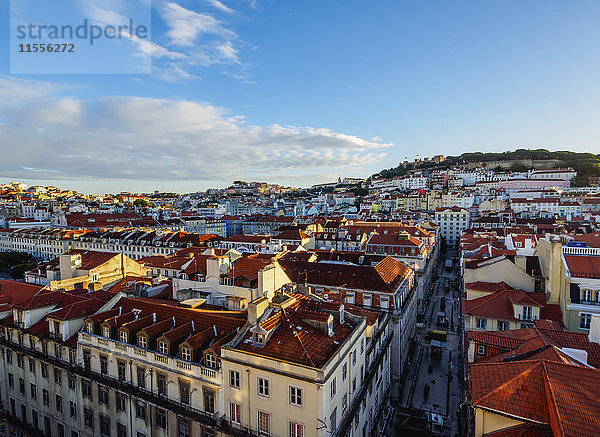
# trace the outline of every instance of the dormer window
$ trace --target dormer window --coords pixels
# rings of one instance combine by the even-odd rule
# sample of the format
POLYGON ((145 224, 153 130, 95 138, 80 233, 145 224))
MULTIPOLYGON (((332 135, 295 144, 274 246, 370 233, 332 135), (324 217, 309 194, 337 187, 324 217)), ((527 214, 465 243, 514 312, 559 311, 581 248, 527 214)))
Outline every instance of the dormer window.
POLYGON ((120 331, 119 336, 121 342, 127 343, 128 341, 128 333, 125 331, 120 331))
POLYGON ((138 336, 138 346, 141 348, 147 348, 147 338, 144 336, 138 336))
POLYGON ((106 337, 110 338, 110 327, 108 327, 104 326, 102 329, 102 334, 105 338, 106 337))
POLYGON ((86 332, 91 333, 93 333, 93 323, 91 322, 86 322, 86 326, 85 328, 86 332))
POLYGON ((164 341, 160 341, 159 344, 159 352, 164 354, 168 354, 169 350, 168 343, 164 341))
POLYGON ((525 320, 533 320, 533 307, 525 306, 523 306, 523 310, 522 319, 525 320))
POLYGON ((190 348, 186 347, 182 347, 181 350, 181 359, 189 361, 191 361, 192 357, 191 351, 190 348))
POLYGON ((59 333, 60 335, 60 322, 56 321, 53 322, 54 333, 58 335, 59 333))
POLYGON ((205 357, 205 362, 206 366, 212 368, 216 369, 217 367, 217 360, 215 356, 215 355, 210 354, 206 354, 205 357))

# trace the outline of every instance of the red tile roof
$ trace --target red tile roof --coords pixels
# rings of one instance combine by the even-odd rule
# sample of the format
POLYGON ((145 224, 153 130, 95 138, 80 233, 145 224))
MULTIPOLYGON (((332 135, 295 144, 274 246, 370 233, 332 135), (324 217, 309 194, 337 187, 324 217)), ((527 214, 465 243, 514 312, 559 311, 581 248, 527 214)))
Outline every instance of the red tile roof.
POLYGON ((600 279, 600 256, 563 255, 570 273, 570 274, 573 277, 600 279))
POLYGON ((404 264, 391 257, 386 257, 373 267, 369 266, 341 264, 325 262, 306 262, 281 259, 279 263, 293 282, 310 284, 385 292, 395 292, 400 283, 413 274, 411 269, 404 264))
POLYGON ((559 304, 546 304, 546 295, 542 293, 527 292, 513 289, 514 290, 504 290, 496 292, 471 300, 462 301, 463 314, 477 317, 509 321, 517 322, 521 319, 515 318, 513 305, 522 305, 536 307, 541 307, 540 314, 540 319, 548 319, 563 324, 562 315, 559 304))
POLYGON ((554 436, 577 437, 596 437, 600 428, 600 397, 597 390, 600 385, 600 371, 593 369, 543 360, 545 361, 528 361, 486 364, 475 364, 470 367, 471 392, 474 406, 513 417, 530 423, 535 422, 551 426, 554 436))
POLYGON ((0 280, 0 301, 4 304, 14 304, 29 299, 39 292, 44 287, 37 285, 29 284, 24 282, 9 280, 0 280))

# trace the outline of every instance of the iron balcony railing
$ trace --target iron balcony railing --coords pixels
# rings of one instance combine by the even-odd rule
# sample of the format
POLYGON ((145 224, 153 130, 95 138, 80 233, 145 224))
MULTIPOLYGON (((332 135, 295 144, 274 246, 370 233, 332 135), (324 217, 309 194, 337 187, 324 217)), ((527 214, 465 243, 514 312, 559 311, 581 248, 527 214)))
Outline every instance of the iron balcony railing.
POLYGON ((103 375, 81 366, 72 364, 36 350, 28 349, 17 343, 10 342, 6 338, 0 337, 0 344, 23 354, 34 357, 41 360, 70 372, 128 394, 184 417, 188 418, 208 426, 217 426, 217 421, 218 413, 210 413, 200 410, 165 397, 153 392, 142 389, 128 382, 120 381, 107 375, 103 375))

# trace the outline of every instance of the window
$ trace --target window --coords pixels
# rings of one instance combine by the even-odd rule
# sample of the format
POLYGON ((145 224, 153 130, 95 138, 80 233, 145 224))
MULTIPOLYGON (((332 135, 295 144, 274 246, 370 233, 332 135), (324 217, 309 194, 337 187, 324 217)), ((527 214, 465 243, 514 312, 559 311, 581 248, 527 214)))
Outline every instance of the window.
POLYGON ((68 375, 68 386, 70 390, 75 391, 76 389, 76 377, 74 374, 70 373, 68 375))
POLYGON ((138 387, 144 389, 146 388, 145 371, 145 367, 141 366, 137 366, 137 383, 138 387))
POLYGON ((189 348, 185 347, 181 347, 181 354, 180 352, 181 359, 188 361, 191 361, 191 351, 189 348))
POLYGON ((159 352, 164 354, 168 354, 169 352, 168 342, 160 341, 159 344, 159 352))
POLYGON ((186 382, 180 380, 179 385, 180 399, 181 403, 185 404, 189 404, 190 402, 190 384, 186 382))
POLYGON ((236 388, 240 388, 240 372, 232 370, 230 370, 229 373, 230 378, 229 379, 230 383, 230 387, 236 388))
POLYGON ((270 396, 269 391, 269 380, 262 378, 259 377, 258 379, 257 377, 258 394, 262 396, 268 397, 270 396))
POLYGON ((47 389, 43 389, 43 404, 49 407, 50 401, 49 391, 47 389))
POLYGON ((372 306, 372 298, 371 294, 369 294, 365 293, 363 296, 363 306, 368 306, 368 307, 372 306))
POLYGON ((583 303, 591 303, 593 299, 593 294, 592 290, 582 290, 582 297, 581 299, 583 303))
POLYGON ((487 319, 476 318, 476 327, 479 329, 486 329, 487 321, 487 319))
POLYGON ((303 398, 303 391, 301 388, 290 386, 289 389, 289 403, 292 405, 298 406, 302 406, 303 398))
POLYGON ((70 417, 76 419, 77 417, 77 406, 75 402, 71 401, 69 401, 69 405, 70 417))
POLYGON ((101 374, 106 375, 108 374, 108 357, 105 355, 104 354, 100 354, 100 364, 101 374))
POLYGON ((241 405, 231 402, 230 403, 230 418, 231 422, 237 424, 241 424, 241 405))
POLYGON ((32 425, 34 429, 35 430, 39 429, 39 425, 38 412, 34 410, 32 410, 32 425))
POLYGON ((125 412, 126 410, 126 398, 124 394, 120 393, 117 390, 116 395, 116 409, 119 411, 125 412))
POLYGON ((35 400, 37 399, 37 388, 35 384, 34 383, 30 383, 30 394, 32 399, 35 400))
POLYGON ((78 432, 73 430, 71 432, 71 437, 79 437, 78 432))
POLYGON ((390 300, 389 297, 385 296, 382 296, 381 299, 380 303, 380 307, 383 309, 387 309, 389 308, 389 304, 390 300))
POLYGON ((86 326, 85 328, 86 332, 91 333, 93 333, 93 323, 91 322, 86 322, 86 326))
POLYGON ((54 378, 55 384, 61 385, 62 383, 62 373, 60 369, 56 368, 54 368, 54 378))
POLYGON ((61 395, 56 395, 56 409, 57 411, 62 413, 63 411, 63 400, 61 395))
POLYGON ((128 341, 128 334, 127 332, 122 330, 122 331, 119 332, 119 338, 121 342, 127 343, 128 341))
POLYGON ((217 367, 217 360, 215 355, 210 354, 206 354, 205 356, 206 366, 211 368, 216 369, 217 367))
POLYGON ((12 364, 12 352, 11 350, 7 350, 6 357, 7 364, 12 364))
POLYGON ((103 328, 102 326, 102 336, 110 338, 110 327, 108 327, 104 326, 103 328))
POLYGON ((84 398, 89 398, 91 401, 92 397, 91 386, 91 381, 82 379, 81 381, 82 383, 82 394, 84 398))
POLYGON ((126 365, 125 361, 121 360, 117 360, 118 380, 124 382, 126 378, 126 365))
POLYGON ((330 416, 330 429, 332 434, 334 434, 336 430, 337 425, 336 421, 337 411, 337 406, 333 411, 330 416))
POLYGON ((349 304, 355 304, 355 294, 352 292, 347 292, 346 295, 346 303, 349 304))
POLYGON ((35 374, 35 372, 36 368, 34 359, 30 358, 28 359, 29 367, 29 371, 34 374, 35 374))
POLYGON ((140 335, 139 337, 138 335, 138 346, 141 348, 147 348, 147 338, 144 336, 140 335))
POLYGON ((110 419, 108 416, 100 415, 100 434, 103 436, 110 436, 110 419))
POLYGON ((23 362, 23 357, 22 355, 18 353, 17 356, 17 364, 19 368, 23 368, 24 367, 23 362))
POLYGON ((190 425, 188 420, 187 419, 179 418, 178 423, 178 437, 190 437, 190 425))
POLYGON ((51 426, 51 422, 50 417, 46 416, 44 416, 44 424, 45 434, 49 436, 51 435, 52 430, 51 426))
POLYGON ((354 393, 356 390, 356 377, 354 377, 352 383, 352 392, 354 393))
POLYGON ((304 436, 303 429, 303 425, 293 422, 289 421, 290 427, 290 431, 289 436, 292 437, 302 437, 304 436))
POLYGON ((580 313, 580 329, 590 329, 591 321, 591 314, 580 313))
POLYGON ((485 355, 485 345, 478 345, 477 348, 477 354, 480 355, 485 355))
POLYGON ((357 352, 355 348, 352 353, 352 364, 353 366, 356 365, 357 352))
POLYGON ((22 395, 24 395, 26 390, 25 389, 25 382, 23 378, 19 378, 19 390, 22 395))
POLYGON ((364 347, 365 343, 364 342, 364 338, 361 338, 360 350, 361 356, 364 352, 364 347))
POLYGON ((146 408, 145 403, 141 402, 142 401, 137 401, 136 406, 136 418, 138 418, 144 420, 145 420, 146 416, 146 408))
POLYGON ((345 411, 347 409, 348 403, 347 393, 344 393, 343 397, 342 398, 342 411, 345 411))
POLYGON ((205 389, 203 389, 204 397, 204 405, 205 411, 211 414, 214 414, 215 410, 215 395, 213 390, 205 389))
POLYGON ((260 435, 270 435, 270 432, 271 418, 270 414, 260 411, 258 411, 258 430, 260 435))
POLYGON ((167 388, 166 375, 161 373, 157 373, 157 391, 159 396, 166 396, 167 392, 167 388))
POLYGON ((498 328, 497 328, 499 331, 508 330, 508 323, 505 321, 498 321, 498 328))
POLYGON ((522 319, 525 320, 533 320, 533 307, 527 306, 523 306, 523 310, 522 319))
POLYGON ((167 418, 166 411, 162 409, 158 408, 156 410, 156 425, 157 427, 162 429, 166 429, 167 423, 167 418))
POLYGON ((117 425, 117 437, 128 437, 126 425, 119 423, 117 425))
POLYGON ((347 363, 344 363, 342 369, 342 379, 344 382, 347 378, 347 376, 348 368, 347 363))
POLYGON ((64 437, 64 425, 61 423, 57 423, 57 437, 64 437))
POLYGON ((108 406, 109 401, 108 396, 108 392, 107 388, 99 385, 98 388, 99 404, 103 404, 108 406))
POLYGON ((330 384, 330 399, 333 399, 335 396, 337 387, 336 378, 334 377, 330 384))

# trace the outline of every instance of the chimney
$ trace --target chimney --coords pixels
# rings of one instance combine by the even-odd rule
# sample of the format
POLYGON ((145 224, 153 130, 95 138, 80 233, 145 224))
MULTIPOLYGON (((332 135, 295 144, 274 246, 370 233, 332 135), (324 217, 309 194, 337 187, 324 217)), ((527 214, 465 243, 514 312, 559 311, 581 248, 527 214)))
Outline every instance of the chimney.
POLYGON ((269 306, 269 300, 264 297, 260 297, 248 303, 248 320, 252 325, 256 326, 259 320, 269 306))
POLYGON ((515 258, 515 263, 517 266, 518 267, 525 272, 526 272, 526 256, 518 255, 516 255, 515 258))
POLYGON ((600 344, 600 315, 598 314, 592 314, 591 317, 590 329, 589 331, 588 338, 590 342, 596 343, 600 344))

